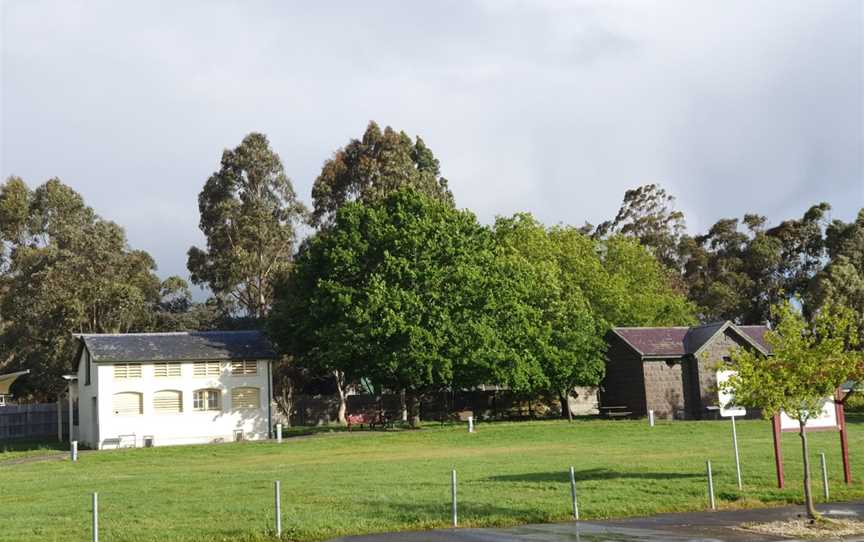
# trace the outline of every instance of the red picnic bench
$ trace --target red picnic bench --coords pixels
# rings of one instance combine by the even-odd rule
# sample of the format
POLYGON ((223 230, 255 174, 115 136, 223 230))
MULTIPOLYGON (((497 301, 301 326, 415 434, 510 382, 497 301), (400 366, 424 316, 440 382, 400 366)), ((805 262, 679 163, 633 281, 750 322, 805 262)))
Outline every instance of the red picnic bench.
POLYGON ((347 415, 347 422, 348 430, 351 430, 352 426, 358 425, 362 428, 365 424, 372 430, 376 425, 380 425, 383 429, 387 423, 386 417, 380 412, 375 411, 373 412, 361 412, 347 415))

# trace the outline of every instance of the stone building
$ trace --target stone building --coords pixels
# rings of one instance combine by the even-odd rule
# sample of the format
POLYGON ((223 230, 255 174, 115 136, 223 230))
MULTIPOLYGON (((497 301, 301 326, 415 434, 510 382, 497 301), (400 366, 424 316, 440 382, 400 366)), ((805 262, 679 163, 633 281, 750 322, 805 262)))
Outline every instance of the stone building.
POLYGON ((740 326, 727 321, 692 327, 612 328, 607 337, 608 344, 606 374, 600 390, 600 409, 609 408, 636 416, 644 416, 652 409, 659 418, 702 419, 715 417, 717 404, 716 371, 732 350, 739 347, 752 348, 768 356, 769 348, 764 338, 767 326, 740 326))

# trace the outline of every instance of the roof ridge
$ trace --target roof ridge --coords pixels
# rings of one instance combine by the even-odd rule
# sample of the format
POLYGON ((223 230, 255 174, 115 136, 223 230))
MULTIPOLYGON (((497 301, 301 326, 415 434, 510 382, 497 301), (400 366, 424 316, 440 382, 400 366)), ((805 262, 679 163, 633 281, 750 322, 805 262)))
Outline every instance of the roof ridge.
POLYGON ((638 329, 690 329, 692 326, 613 326, 612 330, 613 329, 617 330, 638 329))
POLYGON ((251 333, 263 333, 262 330, 249 329, 251 330, 227 330, 223 331, 219 330, 197 331, 154 332, 111 333, 89 333, 73 334, 77 337, 85 338, 94 337, 119 337, 142 336, 181 336, 209 334, 228 334, 251 333))

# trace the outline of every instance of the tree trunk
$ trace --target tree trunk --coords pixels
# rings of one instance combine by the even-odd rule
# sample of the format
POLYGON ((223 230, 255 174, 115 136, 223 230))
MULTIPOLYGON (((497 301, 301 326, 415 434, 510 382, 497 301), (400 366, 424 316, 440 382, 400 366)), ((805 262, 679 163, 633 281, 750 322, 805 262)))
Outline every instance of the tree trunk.
POLYGON ((337 370, 333 372, 336 384, 339 401, 337 416, 337 422, 343 425, 347 424, 346 414, 347 408, 347 404, 345 386, 345 376, 343 372, 337 370))
POLYGON ((799 421, 799 435, 801 439, 804 470, 804 489, 806 512, 808 517, 815 520, 820 517, 814 506, 811 487, 809 456, 808 444, 806 430, 806 421, 799 421))
POLYGON ((293 384, 290 378, 283 377, 279 380, 280 384, 280 390, 276 397, 276 402, 280 410, 285 417, 286 425, 287 427, 291 427, 291 413, 293 409, 293 384))
POLYGON ((567 418, 568 422, 572 422, 572 412, 570 408, 569 401, 568 393, 565 391, 559 393, 559 399, 561 406, 561 418, 567 418))
POLYGON ((417 396, 414 392, 406 392, 406 404, 410 426, 415 428, 420 424, 419 404, 417 396))

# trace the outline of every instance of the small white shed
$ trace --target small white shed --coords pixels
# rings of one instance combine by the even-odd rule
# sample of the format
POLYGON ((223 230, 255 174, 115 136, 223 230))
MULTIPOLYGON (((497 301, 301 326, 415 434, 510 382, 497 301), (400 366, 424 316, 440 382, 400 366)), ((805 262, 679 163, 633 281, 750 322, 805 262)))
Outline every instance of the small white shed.
POLYGON ((272 426, 272 392, 271 363, 277 356, 261 331, 216 331, 204 332, 111 334, 78 334, 79 346, 76 357, 76 377, 70 381, 70 394, 78 399, 78 440, 92 448, 153 446, 263 439, 269 438, 272 426))

